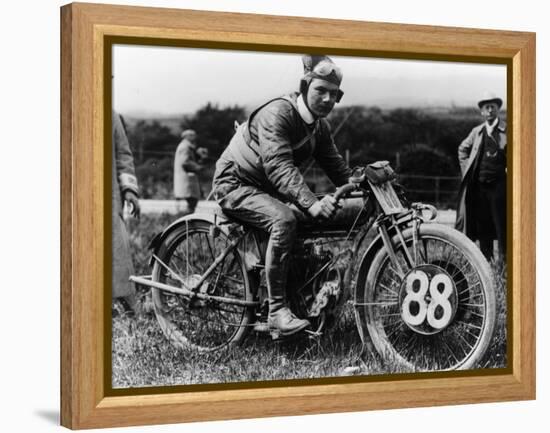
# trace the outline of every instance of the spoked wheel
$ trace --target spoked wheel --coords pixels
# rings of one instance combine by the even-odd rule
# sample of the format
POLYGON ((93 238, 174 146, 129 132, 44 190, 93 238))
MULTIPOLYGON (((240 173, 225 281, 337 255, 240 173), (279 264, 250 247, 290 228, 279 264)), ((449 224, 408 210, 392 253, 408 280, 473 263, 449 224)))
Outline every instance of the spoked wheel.
MULTIPOLYGON (((204 300, 153 288, 152 293, 155 314, 162 330, 167 337, 176 347, 193 349, 201 351, 213 351, 221 348, 228 344, 241 342, 244 338, 253 312, 250 307, 217 301, 204 300)), ((152 280, 172 286, 188 288, 200 281, 201 277, 218 256, 229 246, 230 242, 226 234, 214 228, 213 224, 200 220, 190 220, 169 234, 159 249, 157 253, 152 275, 152 280)), ((199 288, 199 293, 251 302, 252 297, 244 264, 236 248, 233 248, 199 288)))
POLYGON ((404 230, 403 235, 407 249, 403 248, 396 236, 393 240, 397 255, 397 264, 392 262, 384 247, 377 253, 369 269, 362 293, 363 299, 357 301, 363 305, 367 328, 376 349, 387 362, 404 371, 423 371, 463 369, 474 368, 487 350, 494 331, 496 311, 493 279, 489 265, 475 244, 460 232, 438 224, 422 224, 416 237, 410 229, 404 230))

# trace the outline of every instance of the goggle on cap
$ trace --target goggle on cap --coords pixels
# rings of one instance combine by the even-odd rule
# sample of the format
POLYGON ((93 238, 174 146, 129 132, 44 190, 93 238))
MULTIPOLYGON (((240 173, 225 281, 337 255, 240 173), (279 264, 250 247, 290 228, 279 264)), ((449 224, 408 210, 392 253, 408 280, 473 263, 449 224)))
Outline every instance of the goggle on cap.
POLYGON ((306 79, 317 78, 322 79, 340 86, 343 76, 341 69, 327 56, 320 56, 304 55, 302 58, 304 69, 304 78, 306 79))

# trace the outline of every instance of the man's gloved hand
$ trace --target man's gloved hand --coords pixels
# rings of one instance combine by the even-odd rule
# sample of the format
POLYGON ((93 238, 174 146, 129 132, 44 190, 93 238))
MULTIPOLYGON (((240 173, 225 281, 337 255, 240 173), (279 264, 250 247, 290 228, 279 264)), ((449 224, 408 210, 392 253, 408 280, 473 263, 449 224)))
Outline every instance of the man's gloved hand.
POLYGON ((140 206, 139 202, 138 197, 135 192, 134 192, 130 190, 125 190, 123 197, 124 202, 127 202, 129 206, 129 214, 135 218, 139 218, 140 216, 140 206))
POLYGON ((316 202, 308 209, 308 213, 315 218, 319 218, 319 217, 328 219, 333 216, 336 211, 337 207, 337 203, 333 196, 329 195, 325 195, 322 199, 316 202))

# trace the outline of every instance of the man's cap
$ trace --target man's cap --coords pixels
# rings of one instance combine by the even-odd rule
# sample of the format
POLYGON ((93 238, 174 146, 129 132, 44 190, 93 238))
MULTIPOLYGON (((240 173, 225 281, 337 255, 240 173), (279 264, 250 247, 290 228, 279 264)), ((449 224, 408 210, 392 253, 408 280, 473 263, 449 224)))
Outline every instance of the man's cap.
POLYGON ((317 78, 325 80, 340 86, 343 76, 341 69, 327 56, 321 55, 304 55, 302 58, 304 69, 304 78, 317 78))
POLYGON ((483 93, 482 97, 479 101, 477 106, 481 109, 484 104, 489 103, 495 103, 497 104, 499 108, 501 108, 503 103, 502 99, 498 97, 493 93, 487 91, 483 93))
POLYGON ((183 139, 198 135, 195 133, 195 130, 189 129, 185 129, 181 134, 181 138, 183 139))

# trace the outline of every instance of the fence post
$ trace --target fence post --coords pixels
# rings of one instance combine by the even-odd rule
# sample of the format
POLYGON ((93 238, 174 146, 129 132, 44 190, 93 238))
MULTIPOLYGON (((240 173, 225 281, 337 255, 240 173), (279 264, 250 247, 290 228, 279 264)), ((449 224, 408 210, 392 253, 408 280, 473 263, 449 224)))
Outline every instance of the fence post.
POLYGON ((437 207, 440 207, 439 197, 440 189, 440 178, 438 175, 435 179, 435 202, 437 207))

